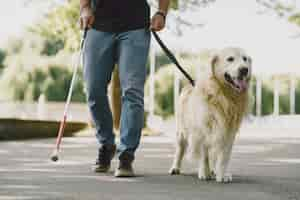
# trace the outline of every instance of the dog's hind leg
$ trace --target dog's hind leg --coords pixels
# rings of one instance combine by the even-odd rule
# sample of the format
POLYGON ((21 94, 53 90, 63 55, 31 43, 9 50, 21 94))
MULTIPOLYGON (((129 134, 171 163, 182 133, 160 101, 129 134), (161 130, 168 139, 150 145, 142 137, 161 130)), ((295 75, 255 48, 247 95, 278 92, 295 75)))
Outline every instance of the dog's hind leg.
POLYGON ((203 144, 200 149, 201 149, 199 161, 198 178, 201 180, 206 180, 210 179, 210 174, 209 163, 208 150, 203 144))
POLYGON ((178 136, 178 138, 176 144, 176 148, 174 157, 172 166, 170 170, 169 169, 169 174, 173 175, 177 175, 180 174, 180 170, 182 162, 183 157, 186 149, 187 143, 187 142, 183 137, 183 135, 179 133, 178 136))

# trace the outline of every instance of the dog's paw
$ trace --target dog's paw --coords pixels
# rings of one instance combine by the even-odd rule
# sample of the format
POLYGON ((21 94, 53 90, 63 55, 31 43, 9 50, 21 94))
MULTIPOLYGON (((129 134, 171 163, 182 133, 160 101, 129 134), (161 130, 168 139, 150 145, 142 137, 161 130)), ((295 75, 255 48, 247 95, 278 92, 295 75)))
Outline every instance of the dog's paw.
POLYGON ((169 170, 169 174, 172 175, 179 175, 180 173, 180 169, 176 168, 172 168, 169 170))
POLYGON ((227 174, 222 177, 222 176, 217 177, 219 176, 216 177, 216 181, 219 183, 228 183, 232 182, 232 175, 231 174, 227 174))
POLYGON ((211 171, 209 174, 210 179, 212 180, 216 179, 216 175, 214 171, 211 171))
POLYGON ((198 174, 198 179, 202 181, 206 181, 210 180, 210 177, 208 175, 202 174, 198 174))

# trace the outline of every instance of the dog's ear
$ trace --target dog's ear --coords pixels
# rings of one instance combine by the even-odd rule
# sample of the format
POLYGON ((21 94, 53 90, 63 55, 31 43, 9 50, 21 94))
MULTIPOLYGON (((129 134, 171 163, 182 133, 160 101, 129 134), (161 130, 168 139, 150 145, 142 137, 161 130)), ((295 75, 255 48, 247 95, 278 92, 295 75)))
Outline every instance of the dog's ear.
POLYGON ((250 56, 248 57, 250 65, 252 65, 252 58, 250 56))
POLYGON ((217 57, 218 54, 216 49, 204 49, 206 50, 202 50, 199 55, 200 63, 199 67, 196 68, 197 71, 196 72, 197 76, 196 77, 197 80, 206 80, 213 76, 213 66, 217 61, 218 60, 217 57))
POLYGON ((250 65, 249 70, 249 74, 251 77, 252 73, 252 58, 249 56, 248 55, 249 65, 250 65))

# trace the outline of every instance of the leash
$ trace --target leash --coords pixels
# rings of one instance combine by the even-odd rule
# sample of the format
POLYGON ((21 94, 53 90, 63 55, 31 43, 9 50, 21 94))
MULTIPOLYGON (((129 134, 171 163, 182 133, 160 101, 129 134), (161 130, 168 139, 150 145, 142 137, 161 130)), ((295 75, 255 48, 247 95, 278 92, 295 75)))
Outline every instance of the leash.
POLYGON ((189 81, 193 87, 194 85, 195 87, 195 82, 191 77, 182 67, 179 63, 176 58, 166 46, 162 41, 158 35, 154 30, 151 30, 151 31, 155 38, 158 43, 168 57, 177 67, 189 81))

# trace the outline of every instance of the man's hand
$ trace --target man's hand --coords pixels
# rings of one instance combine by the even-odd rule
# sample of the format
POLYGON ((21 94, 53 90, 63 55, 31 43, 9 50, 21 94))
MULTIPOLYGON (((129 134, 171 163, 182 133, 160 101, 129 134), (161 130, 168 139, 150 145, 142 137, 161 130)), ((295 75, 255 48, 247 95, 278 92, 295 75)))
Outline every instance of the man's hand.
POLYGON ((80 28, 82 29, 87 28, 91 28, 93 23, 94 23, 95 18, 92 10, 88 5, 87 7, 85 7, 81 9, 80 18, 80 28))
POLYGON ((170 1, 171 0, 159 0, 159 5, 158 12, 153 16, 151 20, 150 29, 154 31, 158 31, 162 30, 165 26, 165 22, 168 9, 170 1))
POLYGON ((162 30, 165 26, 165 17, 159 14, 155 14, 152 18, 151 20, 150 29, 151 30, 158 31, 162 30))

